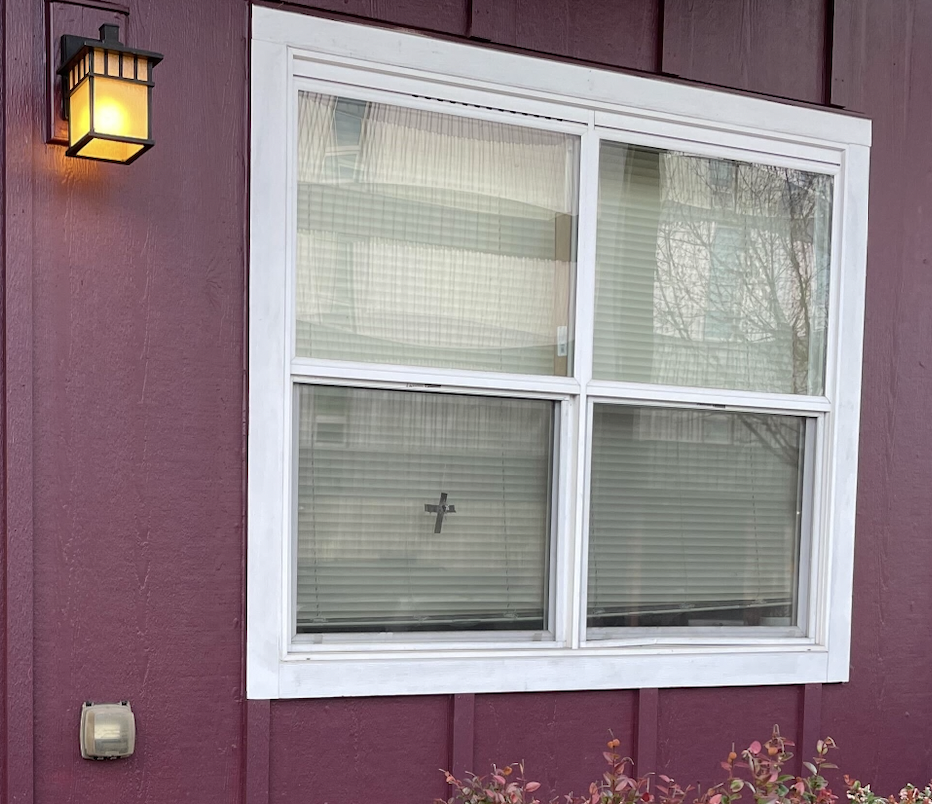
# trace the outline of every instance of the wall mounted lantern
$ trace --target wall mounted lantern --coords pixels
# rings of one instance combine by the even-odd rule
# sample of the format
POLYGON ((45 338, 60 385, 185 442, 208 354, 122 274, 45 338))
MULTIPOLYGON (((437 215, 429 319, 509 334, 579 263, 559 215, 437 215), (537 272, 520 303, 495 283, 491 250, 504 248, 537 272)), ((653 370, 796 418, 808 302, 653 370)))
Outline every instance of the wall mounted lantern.
POLYGON ((129 164, 153 145, 151 113, 152 77, 154 66, 162 60, 162 54, 128 48, 120 43, 118 25, 102 25, 100 29, 100 40, 68 35, 63 36, 61 43, 62 62, 58 72, 62 79, 63 116, 68 120, 69 138, 68 156, 102 160, 129 164))

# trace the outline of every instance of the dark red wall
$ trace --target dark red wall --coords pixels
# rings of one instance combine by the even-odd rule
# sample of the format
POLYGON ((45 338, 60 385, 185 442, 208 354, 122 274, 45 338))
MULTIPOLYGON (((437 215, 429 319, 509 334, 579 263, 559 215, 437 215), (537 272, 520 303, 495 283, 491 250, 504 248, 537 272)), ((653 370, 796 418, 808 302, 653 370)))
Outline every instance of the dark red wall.
POLYGON ((602 744, 610 728, 648 769, 672 771, 684 782, 711 778, 730 744, 765 735, 774 721, 792 738, 836 737, 841 765, 885 791, 932 776, 932 583, 932 419, 928 414, 932 384, 932 3, 918 0, 306 0, 310 13, 337 13, 496 45, 863 111, 874 120, 861 464, 851 683, 829 686, 257 702, 243 700, 244 362, 248 134, 247 0, 128 0, 128 40, 166 54, 155 76, 156 148, 129 169, 70 160, 44 142, 46 14, 40 0, 0 0, 3 134, 3 406, 1 633, 0 803, 5 804, 112 802, 411 804, 446 793, 438 767, 474 768, 522 759, 547 788, 578 789, 600 768, 602 744), (134 758, 113 764, 81 761, 76 740, 79 705, 87 698, 132 700, 141 734, 134 758))

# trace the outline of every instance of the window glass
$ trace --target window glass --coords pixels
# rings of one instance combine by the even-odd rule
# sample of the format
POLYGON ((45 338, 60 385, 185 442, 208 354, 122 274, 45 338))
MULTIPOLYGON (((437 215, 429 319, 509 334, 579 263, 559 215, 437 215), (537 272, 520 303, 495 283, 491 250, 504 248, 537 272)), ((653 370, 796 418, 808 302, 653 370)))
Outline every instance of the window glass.
POLYGON ((296 354, 304 357, 531 374, 564 375, 572 373, 571 306, 575 257, 578 138, 567 134, 459 116, 302 92, 299 96, 296 286, 296 354))
POLYGON ((298 413, 297 532, 297 632, 535 630, 546 629, 549 574, 550 495, 554 436, 554 403, 547 401, 300 385, 296 392, 298 413))
POLYGON ((604 141, 601 147, 596 278, 596 312, 593 373, 597 379, 812 395, 823 393, 829 277, 832 177, 799 170, 704 157, 604 141))
POLYGON ((590 627, 629 626, 792 625, 796 624, 802 500, 801 485, 806 418, 780 415, 671 409, 602 404, 594 406, 592 452, 588 587, 588 623, 590 627))

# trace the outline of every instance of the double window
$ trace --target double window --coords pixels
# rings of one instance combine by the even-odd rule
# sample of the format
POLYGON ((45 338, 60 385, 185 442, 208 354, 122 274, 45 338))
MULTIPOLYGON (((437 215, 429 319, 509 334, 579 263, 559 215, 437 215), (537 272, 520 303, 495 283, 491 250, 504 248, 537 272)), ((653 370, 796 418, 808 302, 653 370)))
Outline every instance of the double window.
POLYGON ((276 697, 839 680, 847 675, 864 247, 867 123, 851 118, 520 57, 256 8, 254 24, 250 348, 248 688, 253 697, 276 697), (776 132, 752 124, 770 117, 776 132))

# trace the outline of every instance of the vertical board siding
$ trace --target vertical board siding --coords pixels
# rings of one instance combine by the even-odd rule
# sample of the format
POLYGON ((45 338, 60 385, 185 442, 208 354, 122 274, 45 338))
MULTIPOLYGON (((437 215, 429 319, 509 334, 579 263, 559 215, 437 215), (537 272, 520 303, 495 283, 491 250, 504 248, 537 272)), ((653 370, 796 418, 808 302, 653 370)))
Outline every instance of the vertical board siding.
POLYGON ((866 49, 867 37, 866 20, 870 0, 833 0, 832 17, 833 30, 832 37, 830 100, 832 105, 859 111, 863 111, 863 84, 866 77, 864 72, 867 55, 866 49))
POLYGON ((663 18, 662 68, 664 72, 688 79, 815 103, 825 102, 827 0, 717 0, 702 2, 694 0, 665 0, 663 18))
POLYGON ((35 302, 33 279, 36 263, 36 224, 35 157, 38 144, 34 138, 41 118, 42 75, 36 55, 42 49, 42 7, 30 0, 3 0, 0 21, 0 51, 3 55, 0 94, 4 130, 1 184, 3 217, 2 265, 2 390, 3 394, 2 439, 2 530, 4 570, 2 576, 3 651, 0 657, 3 698, 0 705, 0 803, 33 804, 35 788, 35 680, 35 589, 34 520, 36 500, 34 493, 35 355, 33 345, 35 302))
POLYGON ((461 778, 474 770, 475 762, 475 702, 476 696, 472 694, 457 694, 452 696, 452 724, 450 740, 450 751, 451 759, 449 768, 455 777, 461 778))
MULTIPOLYGON (((447 34, 453 36, 466 36, 469 22, 469 0, 289 0, 295 11, 301 8, 317 12, 332 13, 359 18, 359 21, 376 21, 380 23, 447 34)), ((274 8, 281 4, 269 2, 274 8)))
POLYGON ((469 35, 474 38, 545 54, 551 54, 613 66, 648 71, 657 70, 657 42, 659 34, 661 0, 627 0, 621 3, 610 0, 590 0, 584 3, 573 0, 472 0, 469 35))
POLYGON ((805 761, 816 754, 817 741, 827 736, 822 733, 821 706, 823 684, 806 684, 803 689, 800 698, 799 727, 799 735, 796 741, 796 755, 805 761))
POLYGON ((528 778, 542 782, 542 800, 548 801, 549 791, 561 794, 569 792, 585 793, 590 782, 600 777, 606 766, 602 754, 612 734, 620 740, 623 754, 633 753, 635 744, 634 729, 637 693, 632 691, 501 694, 476 696, 475 751, 477 772, 487 772, 492 762, 501 765, 524 760, 528 778))
POLYGON ((869 0, 865 11, 866 59, 859 80, 863 111, 873 119, 873 134, 861 431, 861 446, 851 674, 850 684, 823 688, 823 729, 840 743, 839 763, 876 782, 873 789, 893 793, 909 778, 926 779, 932 767, 932 686, 926 680, 932 648, 932 632, 927 621, 932 599, 928 576, 932 561, 930 526, 932 519, 932 420, 927 412, 932 391, 932 227, 928 224, 932 201, 932 150, 929 146, 932 121, 932 4, 899 0, 869 0))
POLYGON ((782 735, 795 742, 798 738, 799 686, 755 687, 689 690, 685 689, 661 690, 659 702, 659 745, 658 772, 673 776, 682 785, 697 784, 703 789, 720 780, 723 775, 720 764, 734 745, 739 752, 756 739, 763 741, 770 735, 773 725, 779 724, 782 735))
POLYGON ((638 690, 636 718, 636 739, 634 747, 634 757, 636 765, 636 770, 639 775, 656 774, 658 754, 659 700, 659 690, 654 688, 638 690))
POLYGON ((245 721, 244 732, 245 752, 243 756, 244 804, 269 804, 270 792, 271 703, 267 700, 246 700, 245 705, 245 721))
POLYGON ((363 698, 273 702, 271 708, 271 803, 276 804, 369 804, 412 804, 416 801, 429 802, 448 795, 448 788, 440 769, 449 767, 450 711, 449 698, 444 695, 412 698, 363 698))
POLYGON ((128 42, 166 54, 156 71, 153 104, 154 149, 131 167, 64 158, 63 148, 38 145, 35 156, 36 270, 31 272, 35 288, 35 602, 36 800, 42 804, 81 804, 92 801, 149 802, 241 802, 243 797, 243 381, 246 193, 247 6, 239 2, 134 2, 124 34, 128 42), (139 736, 135 756, 113 764, 82 761, 78 748, 78 721, 82 700, 131 700, 139 736))
POLYGON ((64 159, 62 148, 43 146, 43 7, 37 0, 0 0, 3 17, 3 266, 4 476, 2 716, 0 804, 77 804, 99 800, 152 804, 168 801, 336 804, 429 802, 448 793, 439 768, 476 769, 523 759, 546 790, 581 792, 601 771, 609 730, 646 765, 686 782, 713 781, 726 751, 766 735, 775 722, 810 755, 815 733, 837 739, 839 764, 886 793, 927 777, 932 763, 932 687, 924 679, 932 651, 931 610, 932 424, 926 412, 932 393, 932 230, 927 220, 932 203, 932 48, 932 5, 922 0, 633 0, 293 0, 296 7, 616 67, 674 73, 690 80, 863 110, 874 120, 860 490, 851 683, 824 686, 252 702, 243 701, 243 500, 248 4, 245 0, 131 0, 127 41, 166 53, 155 75, 155 149, 130 168, 64 159), (132 700, 139 729, 137 754, 118 763, 85 763, 78 755, 77 718, 83 699, 132 700))

